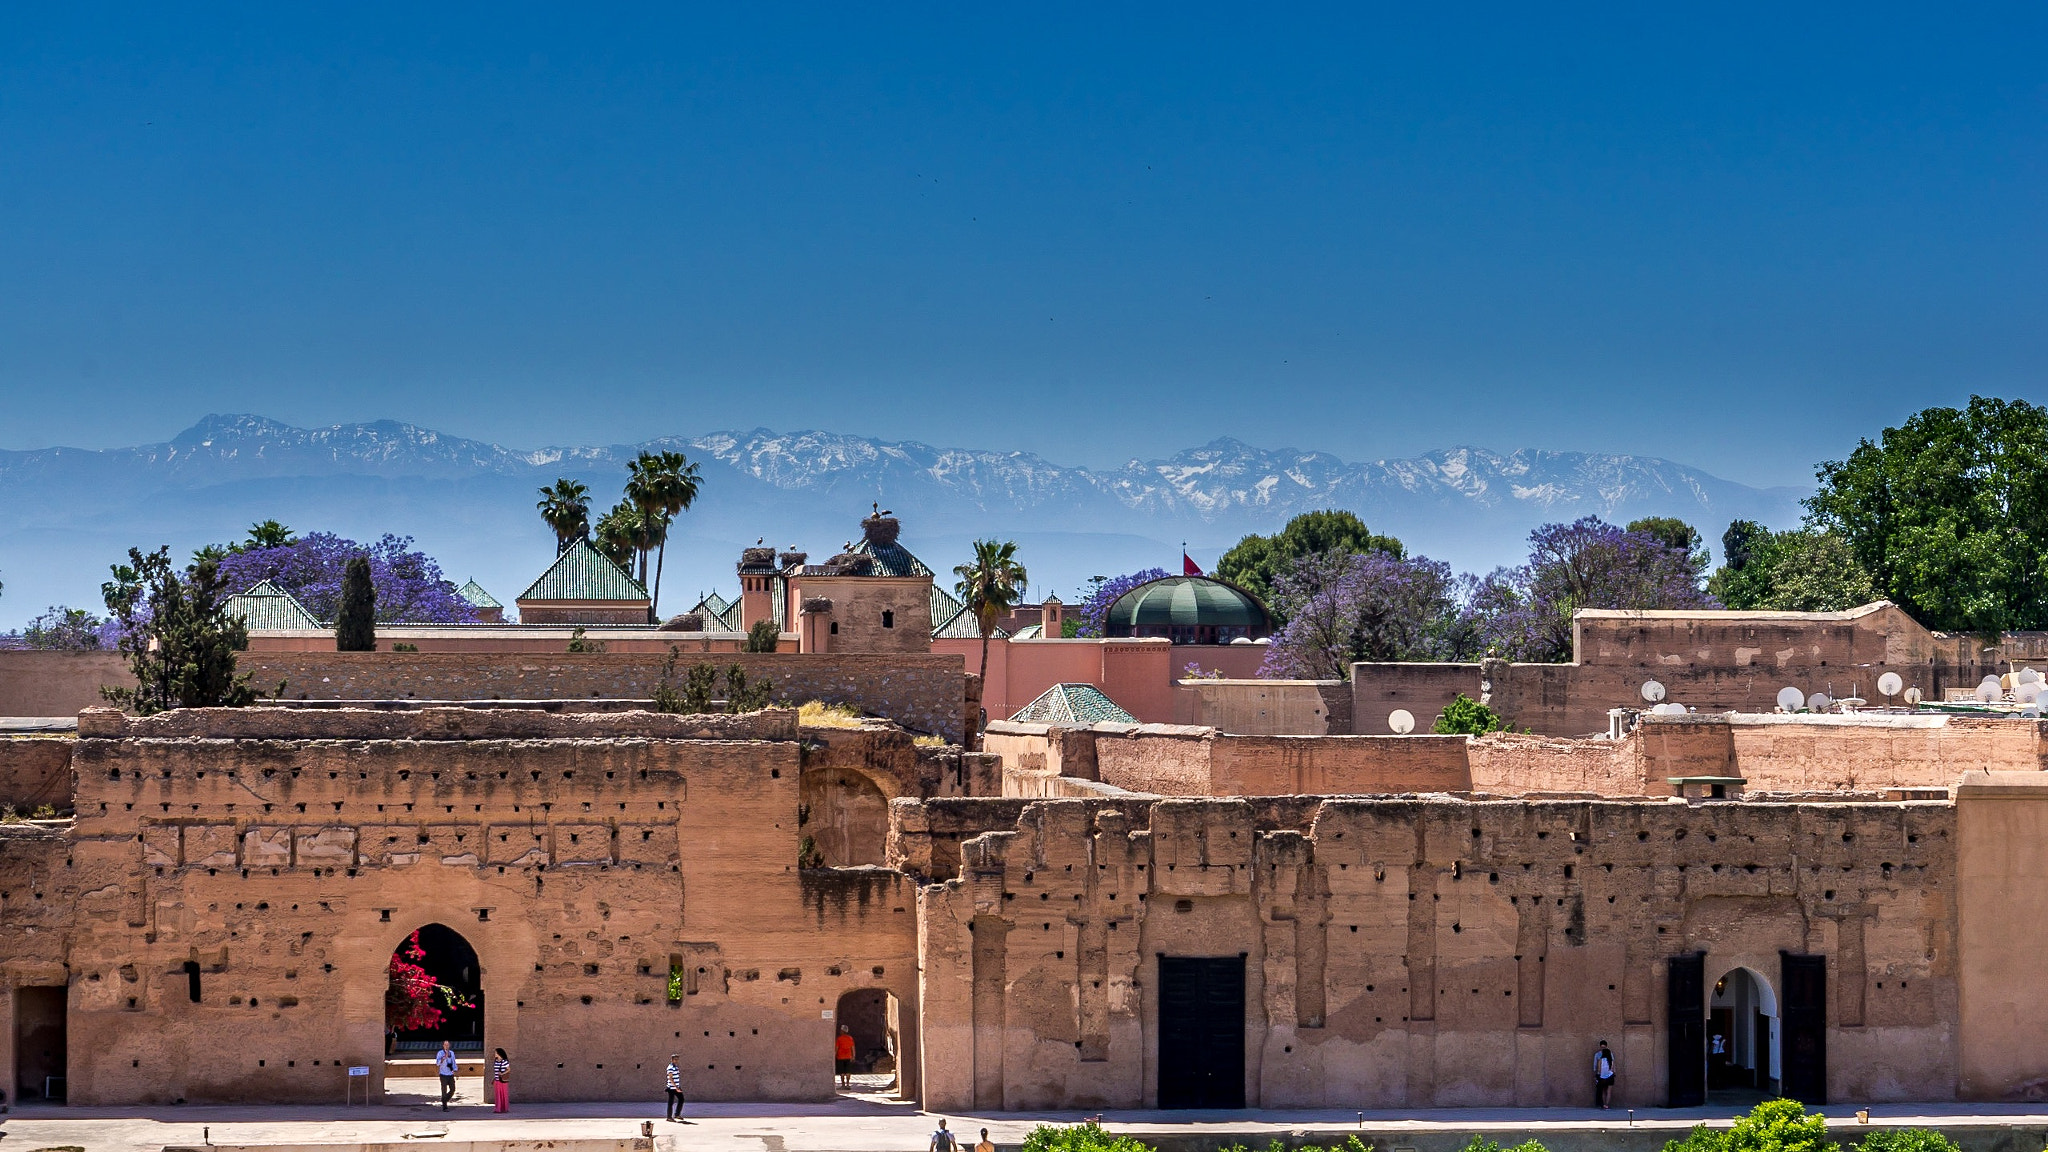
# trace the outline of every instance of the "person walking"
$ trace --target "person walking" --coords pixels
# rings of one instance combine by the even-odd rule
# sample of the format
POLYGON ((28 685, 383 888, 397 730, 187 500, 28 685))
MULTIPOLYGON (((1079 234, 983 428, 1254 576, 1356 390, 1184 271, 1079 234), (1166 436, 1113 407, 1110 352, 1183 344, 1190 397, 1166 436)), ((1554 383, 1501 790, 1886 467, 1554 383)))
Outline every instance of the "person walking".
POLYGON ((1593 1058, 1593 1064, 1595 1075, 1595 1090, 1596 1106, 1604 1110, 1610 1107, 1611 1097, 1615 1076, 1613 1057, 1606 1040, 1600 1041, 1593 1058))
POLYGON ((448 1110, 451 1101, 456 1095, 456 1078, 458 1070, 458 1060, 452 1049, 451 1041, 443 1039, 440 1050, 435 1054, 435 1062, 441 1090, 441 1105, 444 1111, 448 1110))
POLYGON ((495 1049, 496 1059, 492 1062, 491 1071, 495 1105, 494 1111, 498 1113, 509 1113, 509 1081, 511 1066, 508 1054, 504 1048, 499 1047, 495 1049))
POLYGON ((840 1089, 850 1089, 855 1055, 855 1043, 848 1026, 842 1024, 835 1039, 835 1060, 840 1089))
POLYGON ((957 1142, 953 1134, 948 1129, 946 1119, 940 1119, 936 1130, 932 1135, 929 1145, 928 1152, 958 1152, 957 1142))
POLYGON ((989 1132, 988 1128, 981 1128, 980 1133, 980 1140, 973 1148, 973 1152, 996 1152, 996 1147, 989 1137, 989 1132))
POLYGON ((665 1072, 665 1083, 667 1119, 672 1122, 684 1122, 683 1115, 685 1100, 677 1054, 671 1053, 665 1072))

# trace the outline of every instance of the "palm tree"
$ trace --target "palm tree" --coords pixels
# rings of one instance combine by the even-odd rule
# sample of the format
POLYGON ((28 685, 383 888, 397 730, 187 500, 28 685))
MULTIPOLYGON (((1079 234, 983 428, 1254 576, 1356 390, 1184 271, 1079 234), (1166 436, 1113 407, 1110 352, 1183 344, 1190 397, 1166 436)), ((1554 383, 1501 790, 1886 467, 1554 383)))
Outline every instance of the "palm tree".
POLYGON ((974 560, 953 568, 957 576, 956 593, 976 619, 982 642, 980 675, 985 686, 990 639, 998 621, 1018 603, 1027 585, 1027 572, 1016 560, 1017 545, 1011 541, 978 540, 974 544, 974 560))
MULTIPOLYGON (((659 595, 667 534, 674 517, 691 506, 698 494, 700 478, 697 467, 680 452, 667 450, 657 454, 643 451, 629 466, 630 474, 625 494, 651 526, 650 540, 658 550, 655 568, 652 602, 658 620, 659 595)), ((642 552, 640 577, 644 585, 646 579, 646 559, 642 552)))
POLYGON ((560 478, 552 485, 538 490, 542 498, 536 506, 543 519, 556 535, 559 554, 567 550, 571 544, 588 536, 590 529, 588 517, 589 508, 588 489, 584 484, 565 478, 560 478))
POLYGON ((636 554, 642 554, 652 546, 650 527, 646 519, 632 503, 623 500, 604 515, 595 526, 595 545, 599 552, 630 574, 632 560, 636 554))
POLYGON ((248 550, 288 546, 296 543, 297 539, 288 527, 275 519, 269 519, 250 526, 248 540, 239 550, 248 550))

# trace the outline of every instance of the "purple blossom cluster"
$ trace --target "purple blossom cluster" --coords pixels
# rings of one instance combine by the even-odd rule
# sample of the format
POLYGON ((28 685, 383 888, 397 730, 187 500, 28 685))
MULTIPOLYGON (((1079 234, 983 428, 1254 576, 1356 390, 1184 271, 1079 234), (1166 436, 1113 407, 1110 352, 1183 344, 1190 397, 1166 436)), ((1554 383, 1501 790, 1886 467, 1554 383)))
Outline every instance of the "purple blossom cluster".
POLYGON ((1452 637, 1460 607, 1454 598, 1455 582, 1448 564, 1419 556, 1401 558, 1381 551, 1362 554, 1328 553, 1304 557, 1275 581, 1274 605, 1288 621, 1274 637, 1259 673, 1268 678, 1345 679, 1350 664, 1361 661, 1436 660, 1457 658, 1452 637))
POLYGON ((1109 609, 1123 594, 1141 585, 1173 574, 1159 568, 1151 568, 1142 571, 1112 578, 1098 585, 1079 609, 1078 636, 1099 638, 1105 636, 1105 621, 1109 609))
POLYGON ((376 618, 379 622, 464 623, 476 621, 476 609, 460 596, 433 559, 414 549, 412 537, 387 534, 367 546, 331 533, 313 532, 289 544, 232 552, 219 561, 225 586, 237 594, 269 579, 295 597, 321 621, 333 621, 338 608, 342 581, 348 561, 355 556, 368 556, 376 598, 376 618))
POLYGON ((1497 570, 1475 584, 1466 601, 1484 648, 1504 659, 1535 662, 1563 662, 1572 657, 1572 613, 1579 609, 1659 610, 1713 608, 1719 604, 1699 587, 1697 567, 1688 552, 1644 532, 1630 532, 1591 515, 1571 523, 1543 525, 1530 534, 1531 556, 1523 566, 1497 570))
POLYGON ((115 650, 121 637, 118 621, 101 617, 85 609, 52 606, 43 613, 33 618, 24 629, 0 634, 0 650, 59 650, 68 651, 115 650))

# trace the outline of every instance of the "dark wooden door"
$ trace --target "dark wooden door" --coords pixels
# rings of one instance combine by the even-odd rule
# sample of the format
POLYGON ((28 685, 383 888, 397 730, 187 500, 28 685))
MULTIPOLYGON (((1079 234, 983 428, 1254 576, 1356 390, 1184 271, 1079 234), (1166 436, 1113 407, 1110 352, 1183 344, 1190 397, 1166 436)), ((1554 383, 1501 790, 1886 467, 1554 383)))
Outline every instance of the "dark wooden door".
POLYGON ((1159 956, 1159 1053, 1158 1106, 1162 1108, 1199 1108, 1238 1109, 1244 1107, 1245 1051, 1245 957, 1179 957, 1159 956))
POLYGON ((1827 1068, 1826 1059, 1826 1012, 1827 984, 1825 956, 1781 953, 1781 1095, 1811 1105, 1826 1103, 1827 1068))
POLYGON ((1706 1103, 1706 991, 1704 983, 1704 953, 1696 952, 1669 957, 1668 963, 1667 994, 1667 1053, 1668 1081, 1667 1104, 1671 1107, 1694 1107, 1706 1103))

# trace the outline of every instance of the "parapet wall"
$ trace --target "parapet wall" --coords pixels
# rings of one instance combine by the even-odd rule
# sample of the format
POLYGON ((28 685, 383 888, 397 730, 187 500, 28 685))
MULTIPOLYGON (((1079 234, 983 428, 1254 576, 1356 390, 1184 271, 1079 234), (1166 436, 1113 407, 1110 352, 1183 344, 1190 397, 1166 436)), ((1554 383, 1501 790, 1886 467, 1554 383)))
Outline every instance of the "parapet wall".
POLYGON ((71 765, 73 740, 62 737, 0 737, 0 808, 10 808, 20 814, 30 814, 46 805, 59 811, 68 812, 71 804, 71 765))
POLYGON ((1497 733, 1478 738, 1431 736, 1243 736, 1186 726, 1102 724, 1076 729, 1006 723, 990 725, 984 746, 1002 761, 1003 795, 1018 797, 1072 796, 1078 790, 1057 780, 1094 782, 1126 791, 1157 796, 1253 796, 1471 792, 1502 796, 1568 794, 1626 797, 1674 795, 1674 777, 1743 778, 1752 793, 1871 793, 1900 788, 1949 788, 1969 769, 2040 772, 2048 768, 2048 723, 2012 718, 1980 718, 1954 715, 1865 713, 1847 716, 1727 715, 1642 718, 1637 728, 1620 741, 1497 733))

